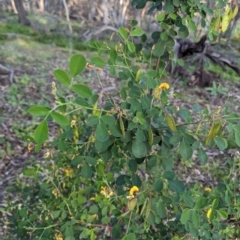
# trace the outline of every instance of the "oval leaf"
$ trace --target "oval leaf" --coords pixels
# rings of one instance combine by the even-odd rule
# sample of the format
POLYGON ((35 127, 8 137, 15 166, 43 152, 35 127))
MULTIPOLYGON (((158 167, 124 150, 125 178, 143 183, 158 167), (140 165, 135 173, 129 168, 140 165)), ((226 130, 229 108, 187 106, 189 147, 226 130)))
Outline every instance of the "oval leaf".
POLYGON ((216 144, 220 150, 223 150, 227 148, 228 144, 226 139, 220 137, 216 137, 214 140, 216 144))
POLYGON ((101 121, 102 119, 104 123, 107 124, 111 125, 115 123, 115 118, 112 116, 105 115, 101 117, 101 121))
POLYGON ((132 32, 131 30, 130 36, 136 36, 134 37, 141 36, 144 34, 144 33, 142 29, 138 28, 134 29, 132 32))
POLYGON ((43 144, 42 143, 47 140, 48 136, 48 126, 46 120, 43 120, 38 126, 35 130, 34 133, 34 137, 35 141, 39 144, 43 144))
POLYGON ((134 43, 133 43, 129 41, 127 41, 127 46, 129 51, 131 52, 135 52, 136 49, 134 43))
POLYGON ((98 139, 100 142, 104 142, 108 140, 109 136, 108 131, 105 125, 100 122, 97 126, 95 134, 96 134, 97 141, 98 139))
POLYGON ((190 217, 190 213, 191 209, 187 208, 185 208, 182 213, 181 216, 180 220, 182 224, 186 224, 188 221, 190 217))
POLYGON ((132 145, 132 149, 133 155, 137 158, 141 158, 145 156, 147 152, 147 150, 144 142, 139 142, 135 140, 132 145))
POLYGON ((158 203, 156 205, 156 209, 158 214, 160 218, 165 218, 166 216, 166 210, 164 205, 162 201, 158 201, 158 203))
POLYGON ((42 106, 33 106, 29 108, 28 111, 31 115, 36 116, 45 116, 49 113, 50 109, 42 106))
POLYGON ((76 54, 71 57, 69 66, 70 70, 71 76, 74 77, 83 71, 85 67, 87 62, 86 61, 85 57, 83 55, 79 54, 76 54))
POLYGON ((166 114, 166 120, 169 127, 173 132, 176 132, 177 130, 174 119, 173 118, 173 117, 168 114, 166 114))
POLYGON ((91 178, 92 174, 92 170, 90 166, 86 163, 82 166, 80 174, 83 178, 91 178))
POLYGON ((60 69, 56 69, 53 74, 57 81, 58 80, 61 84, 66 85, 70 85, 71 83, 71 81, 68 75, 64 70, 60 69))
POLYGON ((53 111, 52 113, 51 111, 51 115, 54 121, 60 125, 62 126, 66 126, 69 125, 69 119, 65 116, 57 112, 53 111))
POLYGON ((81 97, 86 98, 90 98, 92 96, 92 92, 90 88, 86 85, 82 84, 73 84, 71 88, 71 89, 81 97))
POLYGON ((153 53, 154 56, 159 57, 163 55, 164 53, 164 46, 162 42, 157 42, 159 43, 155 44, 154 48, 153 53))
POLYGON ((121 37, 125 40, 127 39, 128 35, 128 34, 125 28, 121 27, 118 29, 118 31, 121 37))
POLYGON ((192 147, 183 139, 180 144, 180 153, 181 157, 185 160, 189 160, 192 156, 193 152, 192 147))
POLYGON ((184 192, 185 188, 184 184, 181 182, 177 180, 170 180, 169 183, 169 188, 175 192, 180 193, 184 192))
POLYGON ((98 67, 102 67, 106 66, 106 62, 105 62, 99 57, 95 57, 91 59, 91 63, 98 67))

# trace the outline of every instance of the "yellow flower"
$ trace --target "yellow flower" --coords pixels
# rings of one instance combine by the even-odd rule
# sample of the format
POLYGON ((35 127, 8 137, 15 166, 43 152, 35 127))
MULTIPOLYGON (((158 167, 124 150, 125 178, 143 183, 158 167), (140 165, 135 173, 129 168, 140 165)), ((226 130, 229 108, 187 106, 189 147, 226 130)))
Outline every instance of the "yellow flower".
POLYGON ((170 88, 168 87, 170 87, 168 83, 161 83, 159 86, 160 91, 161 90, 166 90, 170 88))
POLYGON ((56 87, 56 83, 54 82, 52 82, 52 93, 55 97, 56 96, 57 88, 56 87))
POLYGON ((58 189, 53 189, 52 192, 52 193, 57 199, 60 195, 58 189))
POLYGON ((50 151, 49 151, 44 154, 44 158, 47 158, 51 156, 52 158, 52 155, 50 151))
POLYGON ((63 240, 63 237, 61 233, 59 232, 57 233, 55 233, 55 240, 63 240))
POLYGON ((138 190, 140 189, 136 186, 134 186, 130 189, 129 194, 130 196, 134 196, 136 192, 140 191, 138 190))
POLYGON ((205 187, 205 191, 207 192, 211 192, 211 188, 209 187, 205 187))
POLYGON ((96 200, 94 199, 99 195, 95 194, 95 196, 91 197, 90 200, 92 201, 96 200))
POLYGON ((74 172, 72 168, 70 167, 68 167, 64 169, 65 174, 66 176, 71 178, 72 177, 74 172))
POLYGON ((206 213, 208 219, 209 219, 212 213, 212 208, 211 208, 207 211, 207 215, 206 213))
POLYGON ((101 187, 101 189, 100 193, 107 198, 110 198, 113 194, 113 192, 110 187, 101 187))
POLYGON ((72 120, 71 123, 70 127, 71 126, 72 129, 76 124, 76 120, 72 120))
POLYGON ((34 146, 29 143, 27 147, 29 154, 34 148, 34 146))

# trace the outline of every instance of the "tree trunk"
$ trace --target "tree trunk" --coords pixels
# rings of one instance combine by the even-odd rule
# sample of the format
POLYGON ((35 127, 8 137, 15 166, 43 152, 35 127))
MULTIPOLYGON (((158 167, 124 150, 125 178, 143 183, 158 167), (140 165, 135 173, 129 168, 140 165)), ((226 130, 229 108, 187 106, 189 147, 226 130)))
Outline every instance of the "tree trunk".
POLYGON ((44 0, 40 0, 39 3, 39 8, 40 12, 44 12, 45 8, 44 10, 45 3, 44 5, 44 0))
POLYGON ((17 10, 19 19, 19 23, 24 25, 29 26, 31 25, 29 20, 26 16, 26 14, 25 9, 24 9, 22 0, 14 0, 15 5, 17 10))

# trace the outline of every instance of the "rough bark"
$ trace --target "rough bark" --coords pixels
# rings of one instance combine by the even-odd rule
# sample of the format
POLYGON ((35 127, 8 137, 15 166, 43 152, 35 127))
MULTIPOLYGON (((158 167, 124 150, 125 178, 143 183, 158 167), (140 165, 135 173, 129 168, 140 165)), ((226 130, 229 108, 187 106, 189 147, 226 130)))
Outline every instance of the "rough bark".
POLYGON ((30 26, 31 24, 29 20, 26 15, 25 9, 24 9, 22 0, 14 0, 15 5, 18 13, 19 23, 27 26, 30 26))

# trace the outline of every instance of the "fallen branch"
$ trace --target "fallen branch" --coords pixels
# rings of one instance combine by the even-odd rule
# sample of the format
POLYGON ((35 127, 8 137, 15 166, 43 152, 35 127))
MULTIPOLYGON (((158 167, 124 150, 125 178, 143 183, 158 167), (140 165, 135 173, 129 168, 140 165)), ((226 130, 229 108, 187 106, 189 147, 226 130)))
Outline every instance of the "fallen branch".
POLYGON ((4 75, 5 74, 9 74, 9 80, 12 85, 13 82, 14 70, 9 69, 1 64, 0 65, 0 74, 4 75))
MULTIPOLYGON (((228 58, 224 55, 222 53, 214 52, 214 51, 210 49, 212 45, 206 43, 207 38, 208 37, 204 36, 199 41, 195 43, 188 39, 181 39, 177 38, 175 39, 174 54, 175 59, 179 58, 184 59, 191 55, 196 54, 196 57, 190 62, 191 64, 196 63, 198 64, 197 70, 195 72, 199 71, 198 72, 198 76, 200 77, 199 81, 202 83, 200 85, 202 86, 206 84, 206 80, 202 78, 206 75, 203 74, 204 70, 203 61, 204 57, 208 58, 211 61, 221 66, 224 71, 226 66, 230 67, 233 70, 240 76, 240 68, 234 60, 228 58)), ((176 67, 171 69, 171 74, 174 75, 174 73, 178 72, 178 75, 182 75, 181 71, 179 72, 180 67, 176 68, 176 67)))

